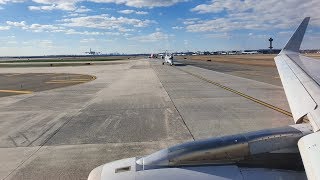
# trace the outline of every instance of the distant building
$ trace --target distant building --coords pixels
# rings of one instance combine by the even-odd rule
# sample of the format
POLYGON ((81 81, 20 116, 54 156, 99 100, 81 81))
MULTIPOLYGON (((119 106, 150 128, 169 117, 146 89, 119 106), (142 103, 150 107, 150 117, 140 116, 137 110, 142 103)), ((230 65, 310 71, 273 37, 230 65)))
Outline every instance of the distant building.
POLYGON ((260 53, 256 50, 245 50, 240 53, 242 54, 256 54, 260 53))
POLYGON ((279 54, 281 51, 281 49, 260 49, 257 51, 261 54, 279 54))

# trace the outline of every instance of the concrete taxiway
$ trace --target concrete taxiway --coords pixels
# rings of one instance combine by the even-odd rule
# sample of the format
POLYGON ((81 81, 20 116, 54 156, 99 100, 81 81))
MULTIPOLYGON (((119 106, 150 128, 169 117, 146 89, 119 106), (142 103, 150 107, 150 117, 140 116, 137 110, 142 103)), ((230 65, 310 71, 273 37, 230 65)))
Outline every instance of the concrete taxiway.
POLYGON ((178 143, 204 138, 292 124, 288 106, 282 87, 201 68, 182 64, 175 67, 164 65, 158 60, 141 59, 115 64, 97 66, 53 67, 3 68, 2 73, 11 74, 16 72, 23 73, 61 73, 84 74, 97 77, 95 80, 71 86, 19 95, 0 98, 0 179, 86 179, 90 171, 97 166, 114 160, 136 156, 142 156, 178 143))
POLYGON ((55 73, 9 73, 7 74, 0 74, 0 97, 22 94, 29 94, 35 92, 53 89, 78 84, 88 82, 96 79, 95 76, 79 74, 55 73))

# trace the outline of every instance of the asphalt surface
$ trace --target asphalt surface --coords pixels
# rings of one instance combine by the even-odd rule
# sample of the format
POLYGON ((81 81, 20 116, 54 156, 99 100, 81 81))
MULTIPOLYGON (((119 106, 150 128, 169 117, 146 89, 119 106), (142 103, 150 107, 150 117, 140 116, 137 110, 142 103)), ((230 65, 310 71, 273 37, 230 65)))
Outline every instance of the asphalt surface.
POLYGON ((91 81, 95 79, 95 77, 90 75, 77 74, 57 73, 9 73, 5 74, 0 74, 0 97, 15 95, 22 94, 29 94, 35 92, 43 91, 58 88, 74 85, 91 81))
POLYGON ((206 69, 224 73, 233 75, 259 81, 264 82, 275 85, 282 86, 280 78, 277 70, 276 67, 262 66, 257 66, 241 64, 223 63, 211 61, 193 60, 184 59, 182 60, 176 60, 177 62, 182 64, 185 65, 190 65, 206 69))
MULTIPOLYGON (((283 126, 293 123, 292 118, 287 115, 210 83, 215 82, 262 101, 288 111, 289 109, 282 87, 271 84, 218 72, 193 66, 183 65, 174 66, 162 65, 160 60, 142 59, 123 63, 97 66, 5 68, 1 69, 3 74, 12 75, 19 70, 20 76, 3 77, 6 78, 17 78, 15 82, 25 82, 25 77, 32 82, 38 76, 30 76, 39 74, 39 81, 48 86, 60 85, 60 88, 37 92, 37 88, 27 88, 22 90, 32 90, 32 94, 22 94, 15 96, 0 97, 0 179, 28 179, 32 180, 49 179, 86 179, 92 169, 105 163, 120 159, 146 155, 159 150, 179 143, 211 137, 233 134, 268 128, 283 126), (66 82, 74 80, 70 74, 80 74, 84 72, 98 78, 92 81, 71 86, 61 87, 64 83, 45 83, 48 82, 66 82), (57 74, 64 75, 69 74, 70 78, 56 77, 57 74), (47 78, 40 74, 51 74, 47 78)), ((19 90, 17 86, 13 84, 11 90, 19 90)))

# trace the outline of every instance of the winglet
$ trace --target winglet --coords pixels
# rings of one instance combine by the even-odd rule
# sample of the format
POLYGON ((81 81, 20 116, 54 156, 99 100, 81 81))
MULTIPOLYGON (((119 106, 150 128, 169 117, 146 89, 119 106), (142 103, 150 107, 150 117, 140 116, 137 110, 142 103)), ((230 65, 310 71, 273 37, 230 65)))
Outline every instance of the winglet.
POLYGON ((300 47, 305 33, 310 19, 310 17, 306 17, 299 26, 284 48, 281 52, 286 51, 296 52, 299 53, 300 47))

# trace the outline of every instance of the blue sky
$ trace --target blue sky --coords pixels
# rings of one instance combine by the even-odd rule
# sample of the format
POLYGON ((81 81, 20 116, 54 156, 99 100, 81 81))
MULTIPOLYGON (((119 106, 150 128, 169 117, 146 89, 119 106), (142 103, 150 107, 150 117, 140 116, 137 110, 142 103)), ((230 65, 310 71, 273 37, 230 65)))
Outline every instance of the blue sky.
POLYGON ((268 38, 273 36, 275 48, 281 48, 304 17, 311 16, 311 23, 304 42, 302 48, 315 48, 320 49, 320 6, 317 0, 308 0, 304 1, 296 0, 270 0, 266 1, 254 0, 211 0, 204 1, 196 0, 72 0, 0 0, 0 56, 39 55, 70 54, 83 54, 91 48, 102 53, 143 53, 158 52, 166 50, 175 51, 203 51, 257 49, 268 47, 268 38))

